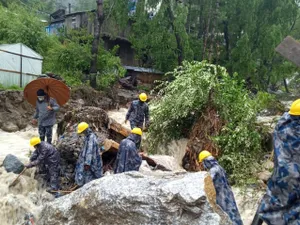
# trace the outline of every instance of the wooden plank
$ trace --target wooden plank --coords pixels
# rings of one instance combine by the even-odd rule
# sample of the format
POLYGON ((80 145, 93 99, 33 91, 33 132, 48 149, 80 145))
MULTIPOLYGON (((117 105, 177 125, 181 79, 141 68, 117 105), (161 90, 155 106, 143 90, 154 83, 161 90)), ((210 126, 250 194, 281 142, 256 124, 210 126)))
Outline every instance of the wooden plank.
POLYGON ((297 65, 299 68, 300 66, 300 43, 291 37, 289 36, 287 36, 276 48, 275 50, 285 58, 297 65))
POLYGON ((129 136, 131 132, 131 130, 123 126, 119 123, 115 121, 116 120, 110 118, 109 129, 111 129, 117 132, 118 133, 119 133, 125 137, 129 136))
MULTIPOLYGON (((152 166, 153 167, 157 167, 155 168, 164 171, 171 171, 162 165, 158 164, 151 158, 147 156, 142 154, 141 156, 143 161, 144 160, 147 161, 148 165, 152 166)), ((119 143, 118 143, 111 139, 106 139, 104 142, 105 153, 106 151, 117 150, 118 152, 119 147, 119 143)))
POLYGON ((110 151, 108 150, 114 149, 118 150, 119 146, 119 143, 118 143, 111 139, 105 139, 104 143, 104 147, 105 151, 110 151))

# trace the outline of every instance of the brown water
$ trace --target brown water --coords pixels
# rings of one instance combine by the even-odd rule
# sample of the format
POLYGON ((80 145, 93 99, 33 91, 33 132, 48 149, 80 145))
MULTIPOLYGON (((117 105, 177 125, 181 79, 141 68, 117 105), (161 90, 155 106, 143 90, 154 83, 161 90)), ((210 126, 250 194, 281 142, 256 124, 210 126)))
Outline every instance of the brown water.
MULTIPOLYGON (((19 179, 15 186, 9 187, 9 186, 18 175, 11 173, 7 173, 3 167, 0 168, 0 225, 18 225, 24 223, 24 217, 26 213, 32 213, 37 219, 44 203, 54 198, 39 186, 37 181, 33 179, 34 169, 27 170, 19 179)), ((29 159, 28 157, 30 149, 32 151, 34 150, 29 148, 29 142, 30 138, 37 135, 37 129, 30 128, 25 131, 13 133, 7 133, 0 130, 0 163, 2 164, 3 160, 7 154, 12 154, 16 156, 24 163, 28 163, 29 159)))

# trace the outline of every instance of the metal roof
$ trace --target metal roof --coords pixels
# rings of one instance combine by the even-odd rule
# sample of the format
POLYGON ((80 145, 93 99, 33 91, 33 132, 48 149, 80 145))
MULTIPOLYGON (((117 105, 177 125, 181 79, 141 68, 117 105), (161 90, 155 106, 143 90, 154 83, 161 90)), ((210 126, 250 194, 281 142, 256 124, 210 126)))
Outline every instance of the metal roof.
POLYGON ((131 66, 123 66, 124 68, 128 70, 132 70, 137 72, 152 73, 159 74, 163 74, 163 73, 154 69, 150 68, 137 67, 131 66))

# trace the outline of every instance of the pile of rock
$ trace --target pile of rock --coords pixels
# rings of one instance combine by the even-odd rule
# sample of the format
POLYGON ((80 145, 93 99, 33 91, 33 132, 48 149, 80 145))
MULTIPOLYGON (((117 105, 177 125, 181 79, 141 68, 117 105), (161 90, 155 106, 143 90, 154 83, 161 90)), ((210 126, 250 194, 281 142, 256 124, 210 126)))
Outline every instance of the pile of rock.
POLYGON ((22 129, 26 128, 26 127, 30 122, 34 113, 34 107, 33 107, 24 99, 22 91, 0 91, 0 129, 1 129, 7 132, 15 132, 22 129))
POLYGON ((75 170, 77 160, 83 145, 84 137, 80 137, 77 133, 77 126, 79 122, 87 122, 91 128, 95 132, 98 137, 100 146, 102 145, 104 140, 108 137, 108 124, 109 120, 107 115, 105 111, 100 108, 92 107, 84 107, 66 113, 63 120, 59 125, 59 129, 58 133, 60 136, 58 143, 56 147, 60 153, 61 159, 62 185, 62 189, 67 189, 74 184, 75 170))

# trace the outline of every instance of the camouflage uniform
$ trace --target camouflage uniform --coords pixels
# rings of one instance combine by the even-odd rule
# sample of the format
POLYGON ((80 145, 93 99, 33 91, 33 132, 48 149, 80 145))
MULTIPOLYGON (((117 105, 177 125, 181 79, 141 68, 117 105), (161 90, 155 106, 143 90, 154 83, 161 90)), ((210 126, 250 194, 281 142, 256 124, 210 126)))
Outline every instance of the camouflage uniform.
POLYGON ((90 128, 88 128, 85 132, 86 136, 84 141, 83 148, 80 153, 76 166, 75 175, 75 181, 78 186, 82 186, 87 183, 95 179, 101 178, 102 176, 102 160, 100 155, 100 151, 98 143, 98 139, 96 135, 94 134, 90 128), (84 166, 90 166, 89 170, 85 170, 84 166))
POLYGON ((40 166, 45 168, 46 170, 46 175, 47 173, 46 180, 47 182, 50 181, 50 186, 52 190, 58 190, 59 188, 59 184, 60 164, 60 156, 58 151, 50 144, 42 141, 38 146, 31 156, 30 161, 31 161, 30 166, 40 166))
POLYGON ((214 157, 210 156, 203 161, 204 167, 209 170, 209 172, 213 180, 214 186, 216 190, 216 202, 229 217, 234 225, 242 225, 243 223, 240 217, 240 216, 235 200, 233 193, 226 177, 226 173, 222 167, 218 164, 217 160, 214 159, 214 157))
POLYGON ((144 119, 147 127, 149 124, 149 111, 148 104, 139 100, 136 100, 132 102, 128 111, 126 115, 126 120, 128 120, 130 121, 131 129, 135 128, 133 127, 138 127, 142 129, 143 129, 144 119))
POLYGON ((34 119, 38 119, 39 135, 41 140, 44 141, 45 139, 45 135, 47 138, 47 142, 51 144, 52 140, 52 130, 53 126, 56 122, 56 112, 59 111, 59 107, 60 108, 55 99, 51 98, 48 102, 47 97, 48 96, 45 96, 45 100, 41 102, 37 100, 36 105, 36 111, 34 117, 34 119), (47 108, 49 104, 51 106, 53 110, 49 111, 47 108))
POLYGON ((280 120, 279 120, 274 132, 274 168, 273 173, 267 184, 267 191, 263 198, 258 210, 260 218, 269 225, 283 225, 287 224, 292 225, 296 225, 300 224, 300 116, 292 116, 287 113, 285 113, 280 120))
POLYGON ((121 141, 118 152, 115 167, 115 173, 120 173, 130 171, 138 171, 140 166, 142 162, 142 160, 138 153, 137 146, 141 140, 141 136, 135 134, 131 134, 130 136, 125 139, 121 141))

